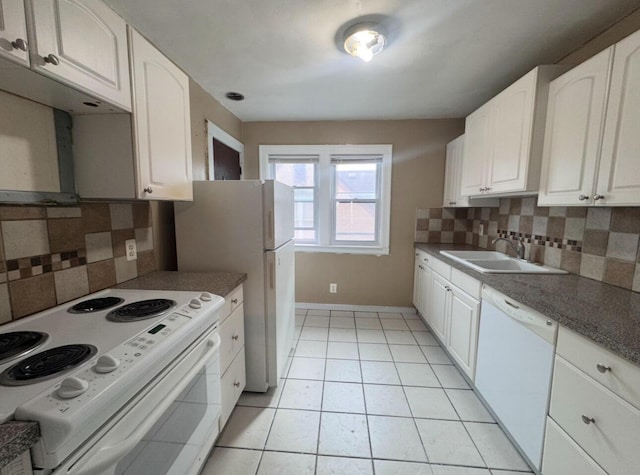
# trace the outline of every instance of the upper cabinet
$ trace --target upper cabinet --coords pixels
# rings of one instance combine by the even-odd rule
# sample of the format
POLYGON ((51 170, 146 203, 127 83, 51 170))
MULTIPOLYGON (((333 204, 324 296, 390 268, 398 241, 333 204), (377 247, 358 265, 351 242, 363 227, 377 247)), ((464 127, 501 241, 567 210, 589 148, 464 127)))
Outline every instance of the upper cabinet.
POLYGON ((474 199, 462 195, 462 189, 461 184, 463 169, 462 164, 465 141, 465 136, 463 135, 447 144, 443 203, 443 207, 467 207, 476 206, 495 207, 499 206, 499 199, 493 198, 480 198, 474 199))
POLYGON ((550 206, 554 205, 567 206, 585 205, 614 206, 627 206, 640 205, 640 162, 638 158, 640 147, 640 136, 637 125, 640 121, 640 32, 637 32, 578 66, 551 83, 549 110, 538 205, 550 206))
POLYGON ((130 29, 130 36, 132 60, 134 108, 133 120, 134 126, 135 149, 137 161, 137 188, 138 197, 156 199, 192 200, 192 171, 189 81, 187 76, 150 43, 134 30, 130 29))
POLYGON ((28 40, 24 5, 23 0, 0 0, 0 56, 25 66, 29 67, 28 40))
POLYGON ((131 108, 131 91, 127 50, 126 22, 98 0, 0 0, 0 89, 25 98, 74 114, 94 114, 120 112, 129 112, 131 108))
POLYGON ((128 63, 126 25, 125 21, 99 0, 31 0, 27 3, 29 15, 29 35, 31 63, 32 68, 42 74, 117 105, 126 110, 131 110, 131 95, 128 63))
POLYGON ((78 193, 81 198, 172 200, 193 200, 189 84, 187 76, 150 43, 134 30, 129 28, 129 38, 133 91, 133 114, 79 115, 74 117, 73 137, 74 147, 74 163, 78 193))
POLYGON ((538 191, 540 166, 544 136, 544 126, 549 82, 567 68, 563 66, 539 66, 517 81, 467 117, 465 128, 467 140, 464 153, 461 190, 463 196, 495 195, 508 196, 534 193, 538 191))

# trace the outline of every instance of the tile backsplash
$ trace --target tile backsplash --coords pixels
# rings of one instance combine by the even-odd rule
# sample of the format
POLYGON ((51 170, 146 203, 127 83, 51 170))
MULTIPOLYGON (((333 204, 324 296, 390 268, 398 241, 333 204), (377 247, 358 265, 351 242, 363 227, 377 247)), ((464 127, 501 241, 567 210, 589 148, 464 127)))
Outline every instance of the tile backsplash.
POLYGON ((603 207, 536 207, 536 197, 521 198, 502 198, 498 208, 433 208, 416 210, 415 242, 465 243, 488 249, 512 253, 505 242, 491 243, 496 237, 521 237, 526 243, 528 259, 586 277, 640 292, 640 208, 634 207, 607 208, 603 207))
POLYGON ((76 207, 13 206, 0 204, 0 324, 11 321, 117 284, 155 270, 155 263, 151 211, 148 203, 82 203, 76 207), (135 239, 138 253, 136 260, 126 261, 125 241, 129 239, 135 239))

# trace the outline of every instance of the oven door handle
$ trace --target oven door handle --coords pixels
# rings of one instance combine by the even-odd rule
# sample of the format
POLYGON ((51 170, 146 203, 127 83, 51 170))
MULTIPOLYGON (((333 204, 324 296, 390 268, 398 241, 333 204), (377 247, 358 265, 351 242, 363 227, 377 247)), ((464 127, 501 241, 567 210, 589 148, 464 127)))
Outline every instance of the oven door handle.
MULTIPOLYGON (((66 470, 54 473, 64 473, 70 475, 91 475, 99 473, 118 462, 122 457, 131 451, 148 431, 159 419, 202 368, 205 363, 219 350, 221 343, 220 336, 216 333, 206 341, 207 351, 200 359, 186 374, 179 384, 174 387, 142 422, 138 425, 134 431, 123 440, 111 446, 101 447, 93 455, 83 456, 74 465, 66 470)), ((135 405, 145 404, 144 398, 135 405)))

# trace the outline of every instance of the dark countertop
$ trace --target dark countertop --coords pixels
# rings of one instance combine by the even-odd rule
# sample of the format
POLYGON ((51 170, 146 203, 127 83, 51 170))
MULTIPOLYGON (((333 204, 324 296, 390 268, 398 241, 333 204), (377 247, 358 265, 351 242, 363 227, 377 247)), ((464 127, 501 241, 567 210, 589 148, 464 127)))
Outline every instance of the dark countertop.
POLYGON ((610 350, 636 364, 640 365, 640 293, 635 292, 573 274, 555 275, 517 274, 486 274, 478 272, 440 254, 439 250, 480 250, 472 246, 449 244, 416 243, 415 247, 433 256, 517 301, 555 320, 562 325, 602 345, 610 350))
POLYGON ((119 284, 114 288, 127 289, 150 290, 204 291, 209 292, 224 297, 226 297, 230 292, 247 279, 247 275, 242 273, 206 272, 157 271, 119 284))
POLYGON ((11 462, 26 450, 27 450, 36 442, 40 435, 38 423, 34 422, 10 421, 0 425, 0 470, 11 462))

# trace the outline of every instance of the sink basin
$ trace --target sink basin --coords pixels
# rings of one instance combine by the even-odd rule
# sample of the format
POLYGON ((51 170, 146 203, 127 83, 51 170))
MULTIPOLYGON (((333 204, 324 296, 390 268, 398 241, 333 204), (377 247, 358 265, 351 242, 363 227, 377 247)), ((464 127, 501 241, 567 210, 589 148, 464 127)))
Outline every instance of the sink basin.
POLYGON ((466 266, 483 273, 515 273, 538 274, 566 274, 567 272, 563 270, 537 264, 520 260, 495 251, 440 251, 441 254, 459 262, 466 266))

